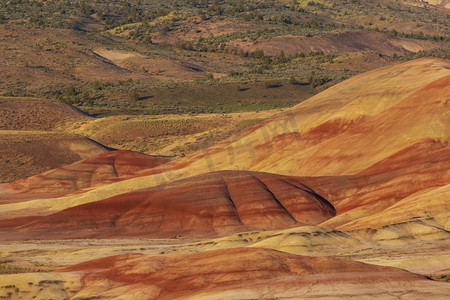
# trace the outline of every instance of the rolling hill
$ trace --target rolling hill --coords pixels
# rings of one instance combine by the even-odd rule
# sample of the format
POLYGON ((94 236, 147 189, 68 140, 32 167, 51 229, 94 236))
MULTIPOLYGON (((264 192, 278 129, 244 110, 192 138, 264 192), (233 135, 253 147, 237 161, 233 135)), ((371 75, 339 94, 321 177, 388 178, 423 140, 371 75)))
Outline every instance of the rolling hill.
POLYGON ((234 299, 445 299, 450 297, 450 0, 361 0, 341 1, 319 0, 126 0, 67 1, 55 0, 9 0, 0 2, 0 299, 234 299))
MULTIPOLYGON (((143 170, 133 178, 87 190, 83 193, 64 196, 56 205, 52 199, 38 199, 26 204, 29 209, 41 211, 56 211, 136 190, 158 185, 175 179, 188 177, 212 171, 228 169, 262 171, 302 177, 307 177, 308 187, 315 190, 337 208, 337 216, 327 222, 336 226, 342 224, 341 218, 348 222, 382 211, 415 193, 422 192, 426 195, 428 189, 442 187, 448 183, 448 161, 447 157, 449 132, 448 127, 449 70, 447 61, 436 59, 423 59, 369 72, 346 81, 271 119, 204 151, 148 170, 143 170), (402 180, 410 186, 399 190, 397 183, 402 180)), ((11 213, 16 210, 12 204, 0 208, 11 213)), ((21 207, 19 216, 29 215, 21 207)))
MULTIPOLYGON (((361 74, 336 85, 297 105, 206 149, 182 158, 162 161, 130 152, 111 152, 34 177, 0 186, 0 196, 11 199, 0 204, 0 231, 4 245, 20 245, 22 239, 71 240, 56 243, 62 258, 53 255, 36 241, 36 252, 65 270, 45 274, 46 292, 68 290, 64 295, 77 298, 100 296, 109 298, 121 295, 162 299, 191 296, 195 297, 238 298, 319 296, 422 297, 441 298, 448 293, 448 283, 437 282, 393 267, 397 267, 437 278, 450 269, 449 236, 449 136, 450 62, 442 59, 424 58, 361 74), (102 258, 97 250, 79 249, 87 237, 91 243, 111 243, 97 246, 109 255, 102 258), (126 168, 121 177, 115 162, 122 154, 124 158, 122 166, 126 168), (82 182, 77 188, 61 189, 67 182, 82 182), (39 194, 39 190, 58 192, 59 196, 39 194)), ((31 280, 30 291, 40 283, 30 274, 5 276, 5 282, 31 280)), ((29 256, 27 246, 17 253, 2 252, 7 257, 29 256)))

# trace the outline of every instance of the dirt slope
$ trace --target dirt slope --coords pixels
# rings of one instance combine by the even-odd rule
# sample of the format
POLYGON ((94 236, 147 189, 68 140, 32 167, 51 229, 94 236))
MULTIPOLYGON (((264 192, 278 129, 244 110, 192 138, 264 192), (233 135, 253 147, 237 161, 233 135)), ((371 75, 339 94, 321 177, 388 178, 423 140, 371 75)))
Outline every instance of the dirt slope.
MULTIPOLYGON (((16 183, 16 198, 0 205, 0 228, 5 257, 15 257, 8 248, 11 239, 92 238, 72 243, 101 244, 104 240, 94 238, 121 237, 122 247, 130 237, 162 237, 171 239, 150 240, 120 249, 103 245, 107 254, 135 252, 86 262, 54 273, 2 276, 1 292, 7 294, 14 281, 32 295, 38 295, 40 286, 50 296, 83 298, 96 297, 226 299, 325 297, 421 298, 442 299, 448 295, 448 284, 432 281, 424 277, 394 268, 364 264, 355 260, 388 266, 398 266, 415 272, 437 275, 448 272, 449 196, 449 135, 450 65, 448 61, 427 58, 369 72, 346 81, 276 116, 206 150, 184 158, 159 165, 159 161, 134 165, 130 157, 122 165, 134 167, 123 172, 130 177, 121 177, 114 159, 105 154, 103 164, 92 162, 61 169, 16 183), (59 191, 59 184, 73 193, 58 197, 41 194, 36 198, 37 191, 59 191), (298 256, 269 249, 295 253, 321 255, 326 257, 298 256), (192 243, 175 245, 186 238, 192 243), (211 240, 192 241, 206 237, 216 237, 211 240), (330 256, 348 257, 354 260, 334 258, 330 256), (160 253, 149 256, 141 253, 160 253)), ((60 252, 48 259, 54 265, 62 261, 56 257, 70 252, 73 258, 61 259, 81 261, 80 257, 99 257, 98 251, 69 249, 67 240, 59 246, 60 252)), ((20 252, 50 257, 41 244, 41 251, 24 244, 20 252)), ((11 195, 12 185, 0 185, 0 197, 11 195)))
POLYGON ((255 41, 237 41, 232 44, 234 47, 249 51, 263 50, 266 55, 274 56, 278 54, 282 51, 287 55, 291 55, 299 53, 308 54, 311 52, 323 52, 327 54, 336 54, 346 52, 369 51, 384 55, 393 55, 393 53, 417 52, 435 47, 432 43, 423 41, 416 41, 391 37, 386 34, 377 32, 347 32, 336 34, 329 34, 321 36, 308 37, 288 35, 284 36, 279 36, 268 39, 259 39, 255 41))
MULTIPOLYGON (((50 198, 32 201, 26 204, 27 212, 23 210, 25 204, 7 204, 0 207, 1 211, 20 216, 29 216, 31 211, 47 214, 82 204, 93 202, 124 193, 162 184, 177 179, 217 170, 234 169, 262 171, 300 176, 314 176, 318 178, 308 180, 308 186, 324 197, 336 207, 338 216, 326 221, 325 226, 337 226, 378 213, 415 193, 421 193, 427 197, 429 188, 437 188, 448 184, 448 147, 449 129, 448 100, 450 96, 450 70, 448 61, 426 58, 369 72, 348 80, 313 97, 290 110, 279 115, 207 150, 179 160, 140 173, 137 177, 95 188, 85 192, 61 198, 56 202, 50 198)), ((445 206, 438 205, 433 213, 445 213, 445 206)), ((416 216, 427 216, 418 206, 416 216)), ((390 223, 388 218, 378 224, 390 223)), ((417 206, 422 201, 414 200, 417 206)), ((363 222, 358 227, 365 226, 363 222)))
POLYGON ((59 127, 69 123, 87 121, 93 119, 71 106, 63 103, 34 98, 22 98, 0 97, 0 182, 7 182, 34 175, 65 165, 70 164, 81 159, 107 151, 105 147, 83 136, 52 131, 59 127))
POLYGON ((79 135, 42 131, 20 131, 0 130, 0 182, 7 182, 41 173, 52 169, 73 163, 82 159, 108 151, 108 149, 92 140, 79 135))
POLYGON ((427 1, 423 1, 428 3, 430 3, 428 4, 434 5, 436 6, 445 8, 450 9, 450 1, 446 0, 429 0, 427 1))
MULTIPOLYGON (((20 231, 24 238, 45 238, 128 237, 133 236, 166 238, 179 235, 186 235, 191 237, 210 236, 223 236, 231 233, 254 230, 282 229, 306 224, 313 225, 325 221, 335 215, 335 209, 328 201, 303 184, 295 177, 253 172, 225 171, 201 175, 158 187, 123 194, 107 199, 70 208, 38 219, 26 225, 18 227, 14 239, 20 231)), ((13 224, 13 219, 5 219, 2 224, 13 224)), ((20 218, 15 220, 20 224, 24 219, 20 218)), ((106 182, 110 179, 105 175, 106 182)))
POLYGON ((343 175, 355 174, 388 157, 395 153, 426 139, 436 139, 446 143, 450 134, 448 126, 448 100, 450 96, 450 72, 449 61, 427 58, 372 71, 356 76, 313 97, 249 132, 236 138, 234 142, 221 143, 205 152, 189 158, 189 171, 193 173, 198 169, 213 169, 236 168, 272 172, 298 176, 343 175))
POLYGON ((69 165, 51 170, 47 172, 31 177, 24 179, 1 185, 0 186, 3 192, 3 196, 0 203, 4 204, 20 200, 24 198, 29 199, 52 196, 54 197, 113 182, 142 170, 155 167, 168 162, 169 158, 159 157, 155 157, 135 152, 122 150, 116 150, 103 153, 81 160, 69 165))
POLYGON ((30 130, 34 131, 39 130, 49 130, 53 129, 57 126, 72 121, 82 121, 92 119, 72 106, 64 103, 34 98, 4 98, 0 97, 0 130, 30 130))
POLYGON ((197 254, 179 255, 149 256, 134 254, 110 257, 84 263, 65 269, 64 272, 82 272, 84 287, 73 297, 80 298, 95 296, 111 298, 118 296, 125 297, 153 299, 238 299, 308 297, 314 298, 331 296, 352 297, 359 297, 363 295, 386 299, 409 296, 419 297, 424 296, 436 298, 441 297, 447 293, 447 284, 429 281, 424 277, 394 268, 376 266, 335 258, 300 256, 259 248, 237 248, 225 250, 210 251, 197 254))

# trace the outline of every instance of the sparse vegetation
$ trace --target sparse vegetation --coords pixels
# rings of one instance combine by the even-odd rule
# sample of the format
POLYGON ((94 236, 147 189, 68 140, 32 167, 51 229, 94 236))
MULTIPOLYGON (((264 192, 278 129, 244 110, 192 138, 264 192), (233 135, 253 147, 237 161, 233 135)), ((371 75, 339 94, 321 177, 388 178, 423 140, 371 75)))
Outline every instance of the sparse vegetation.
MULTIPOLYGON (((3 262, 0 262, 0 274, 12 274, 23 273, 32 272, 32 269, 18 266, 11 264, 3 262)), ((11 288, 14 288, 14 286, 11 286, 11 288)), ((6 289, 8 287, 7 285, 6 289)))
POLYGON ((436 278, 436 279, 441 281, 450 282, 450 274, 439 274, 441 275, 437 275, 436 278))
MULTIPOLYGON (((266 100, 262 92, 257 102, 240 106, 213 97, 214 103, 223 102, 233 108, 215 108, 209 103, 200 108, 179 96, 161 99, 152 94, 155 89, 170 94, 174 88, 185 85, 197 86, 200 91, 210 84, 210 92, 224 84, 243 83, 250 81, 264 81, 282 78, 288 82, 294 77, 298 83, 310 82, 310 86, 319 91, 355 74, 377 67, 426 55, 449 58, 449 12, 429 5, 413 6, 387 0, 369 1, 280 1, 195 0, 185 1, 140 0, 122 1, 51 0, 45 2, 30 0, 8 0, 0 4, 0 33, 5 38, 0 44, 3 58, 21 67, 4 72, 0 77, 0 85, 4 96, 22 97, 27 96, 52 98, 96 113, 115 114, 121 111, 128 112, 142 110, 138 113, 175 113, 180 107, 183 112, 207 113, 213 111, 231 111, 253 109, 270 109, 277 106, 266 100), (340 51, 332 52, 322 47, 313 51, 302 49, 286 51, 285 47, 290 43, 289 37, 296 37, 310 42, 317 38, 335 38, 344 33, 350 34, 350 39, 365 40, 358 33, 370 34, 375 33, 391 38, 432 43, 438 47, 413 54, 402 48, 388 49, 381 53, 376 49, 355 48, 355 52, 340 51), (111 57, 103 56, 96 49, 106 49, 113 51, 111 57), (273 54, 263 47, 268 43, 274 43, 273 54), (355 61, 352 57, 360 54, 366 57, 355 61), (310 74, 313 70, 316 74, 311 82, 310 74), (29 75, 24 77, 22 67, 29 75)), ((279 92, 289 86, 285 84, 279 92)))

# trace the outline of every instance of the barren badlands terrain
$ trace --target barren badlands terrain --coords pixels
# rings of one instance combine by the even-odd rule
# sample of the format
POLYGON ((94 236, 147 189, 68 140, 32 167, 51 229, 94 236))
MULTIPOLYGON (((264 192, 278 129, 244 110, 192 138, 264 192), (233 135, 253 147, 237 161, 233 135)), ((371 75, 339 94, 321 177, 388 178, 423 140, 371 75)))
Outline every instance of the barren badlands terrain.
POLYGON ((295 0, 240 1, 234 0, 93 0, 9 0, 0 2, 0 299, 379 299, 446 299, 450 297, 450 1, 387 0, 315 1, 295 0))
MULTIPOLYGON (((80 161, 24 179, 0 185, 1 281, 0 292, 2 297, 27 299, 70 298, 185 299, 326 298, 330 297, 419 298, 443 299, 449 295, 450 246, 449 137, 450 62, 441 59, 424 58, 360 74, 332 87, 290 109, 283 111, 231 136, 217 144, 178 159, 147 155, 131 151, 103 149, 100 153, 80 161)), ((78 122, 92 126, 84 115, 78 122)), ((69 116, 60 122, 71 123, 69 116)))

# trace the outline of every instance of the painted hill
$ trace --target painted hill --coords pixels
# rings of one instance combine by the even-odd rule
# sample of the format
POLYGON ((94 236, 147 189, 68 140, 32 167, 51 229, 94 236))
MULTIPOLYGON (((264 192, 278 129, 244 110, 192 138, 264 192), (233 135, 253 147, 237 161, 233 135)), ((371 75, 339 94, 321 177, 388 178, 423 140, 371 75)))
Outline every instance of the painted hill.
POLYGON ((435 139, 446 143, 450 135, 448 125, 448 100, 450 96, 450 70, 448 61, 430 58, 426 58, 368 72, 354 77, 331 88, 313 97, 242 136, 238 137, 233 141, 220 144, 206 152, 189 158, 189 172, 195 172, 196 170, 233 168, 272 172, 300 176, 347 175, 358 173, 392 155, 417 143, 430 139, 435 139))
POLYGON ((30 199, 53 196, 51 197, 59 196, 89 188, 110 183, 116 181, 122 180, 126 177, 139 171, 155 167, 168 162, 169 158, 159 157, 155 157, 135 152, 122 150, 116 150, 103 153, 97 155, 38 175, 10 183, 0 185, 0 188, 3 193, 0 203, 4 204, 17 201, 25 198, 30 199))
MULTIPOLYGON (((223 171, 201 175, 152 188, 126 193, 103 200, 73 207, 35 220, 14 230, 14 240, 22 233, 24 238, 53 238, 60 236, 65 238, 146 237, 166 238, 179 235, 194 237, 206 236, 207 237, 222 236, 237 232, 256 230, 281 229, 303 225, 315 225, 335 216, 335 209, 329 202, 294 177, 264 173, 237 171, 223 171)), ((14 219, 8 219, 3 221, 11 224, 14 219)), ((105 172, 104 180, 110 180, 105 172)), ((43 210, 38 214, 46 214, 43 210)), ((4 233, 4 238, 9 234, 4 233)), ((31 212, 37 213, 36 209, 31 212)))
MULTIPOLYGON (((116 196, 116 200, 127 197, 127 192, 139 194, 140 190, 163 184, 182 178, 186 178, 213 171, 230 169, 260 171, 300 176, 299 181, 329 201, 336 209, 337 215, 331 219, 325 218, 323 225, 356 228, 384 225, 417 217, 428 217, 448 213, 445 206, 431 195, 445 195, 449 180, 447 169, 449 165, 448 152, 449 127, 448 102, 450 95, 450 65, 448 61, 426 58, 366 73, 339 84, 300 104, 292 109, 211 148, 188 157, 143 171, 126 180, 98 186, 82 192, 54 199, 45 197, 24 203, 13 203, 0 206, 0 211, 16 217, 28 217, 36 215, 48 215, 90 203, 95 208, 95 202, 116 196), (404 206, 412 205, 407 215, 395 216, 402 202, 404 206), (384 218, 376 217, 385 210, 393 211, 384 218)), ((185 205, 191 201, 184 200, 195 194, 183 187, 178 187, 166 193, 159 191, 161 197, 159 201, 179 199, 177 205, 185 205)), ((217 188, 208 200, 219 204, 223 198, 224 183, 213 180, 217 188)), ((135 220, 144 219, 154 213, 152 205, 144 205, 135 211, 135 220)), ((260 188, 260 183, 236 187, 237 193, 249 193, 255 187, 260 188)), ((128 224, 131 230, 137 223, 122 219, 116 224, 128 224)), ((140 201, 148 200, 145 193, 138 197, 140 201)), ((181 211, 181 215, 189 215, 187 209, 181 211)), ((198 183, 197 177, 193 177, 192 182, 198 183)), ((275 228, 279 228, 280 222, 275 222, 275 228)), ((182 233, 184 229, 178 227, 178 233, 182 233)), ((97 221, 108 223, 110 219, 97 221)), ((258 229, 270 229, 266 225, 258 229)))
POLYGON ((450 168, 449 137, 450 61, 426 58, 368 72, 337 85, 290 109, 236 135, 208 149, 182 159, 170 161, 117 150, 27 179, 0 186, 0 254, 19 261, 34 262, 34 256, 68 268, 53 273, 32 273, 3 276, 0 292, 7 295, 12 284, 34 295, 63 298, 118 297, 158 299, 189 298, 292 298, 307 297, 444 298, 448 293, 448 285, 391 266, 445 279, 449 269, 450 253, 448 249, 450 168), (67 239, 43 243, 40 239, 67 239), (9 249, 18 244, 22 245, 18 252, 9 249), (123 253, 94 260, 89 259, 123 253))
POLYGON ((447 284, 429 281, 424 277, 394 268, 375 266, 343 259, 321 257, 299 256, 262 248, 237 248, 192 254, 153 256, 134 254, 110 257, 87 262, 62 270, 66 272, 82 272, 84 287, 72 297, 79 298, 88 298, 94 295, 108 298, 123 297, 154 299, 226 299, 296 298, 300 295, 313 298, 330 297, 360 297, 364 295, 379 298, 391 297, 393 295, 412 296, 419 297, 424 296, 441 297, 447 293, 447 284))

